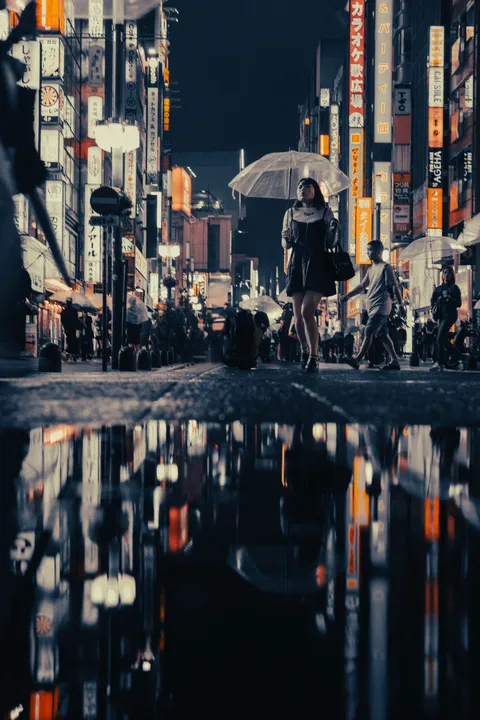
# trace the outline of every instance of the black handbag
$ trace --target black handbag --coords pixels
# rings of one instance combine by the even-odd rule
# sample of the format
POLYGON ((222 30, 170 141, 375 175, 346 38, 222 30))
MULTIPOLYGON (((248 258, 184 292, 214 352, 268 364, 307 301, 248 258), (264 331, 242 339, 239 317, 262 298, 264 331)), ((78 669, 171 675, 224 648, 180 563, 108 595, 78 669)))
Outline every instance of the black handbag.
POLYGON ((334 280, 339 281, 346 281, 352 279, 355 275, 355 270, 349 255, 346 251, 342 250, 338 244, 336 247, 328 251, 328 254, 330 259, 334 280))

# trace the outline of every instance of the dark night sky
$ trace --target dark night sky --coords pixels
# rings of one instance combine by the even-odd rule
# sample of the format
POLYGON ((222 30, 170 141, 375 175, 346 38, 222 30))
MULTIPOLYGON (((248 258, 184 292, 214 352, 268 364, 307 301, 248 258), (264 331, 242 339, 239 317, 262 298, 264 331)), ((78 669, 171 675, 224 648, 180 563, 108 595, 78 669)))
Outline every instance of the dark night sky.
MULTIPOLYGON (((336 17, 336 10, 346 5, 345 0, 312 0, 304 4, 297 0, 174 0, 180 13, 178 25, 171 25, 171 44, 170 65, 172 81, 178 81, 182 108, 172 112, 172 132, 173 160, 176 152, 246 149, 247 164, 266 153, 298 148, 298 105, 304 103, 308 90, 308 78, 313 67, 317 43, 322 38, 344 37, 345 30, 336 17)), ((251 227, 250 243, 265 264, 272 265, 281 262, 279 239, 281 221, 286 205, 279 201, 250 200, 246 206, 251 227)))

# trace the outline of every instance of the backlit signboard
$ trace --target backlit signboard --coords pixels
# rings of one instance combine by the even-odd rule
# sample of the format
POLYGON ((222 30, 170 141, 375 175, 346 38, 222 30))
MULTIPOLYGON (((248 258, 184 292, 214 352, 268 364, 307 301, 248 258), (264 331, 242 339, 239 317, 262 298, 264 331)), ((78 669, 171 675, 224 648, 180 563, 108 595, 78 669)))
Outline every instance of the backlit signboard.
POLYGON ((364 128, 364 122, 365 67, 365 0, 352 0, 350 3, 350 36, 349 59, 349 126, 356 128, 364 128))
POLYGON ((374 142, 379 143, 392 143, 392 64, 393 50, 392 46, 393 0, 376 0, 375 17, 375 68, 374 75, 375 81, 374 104, 374 142))

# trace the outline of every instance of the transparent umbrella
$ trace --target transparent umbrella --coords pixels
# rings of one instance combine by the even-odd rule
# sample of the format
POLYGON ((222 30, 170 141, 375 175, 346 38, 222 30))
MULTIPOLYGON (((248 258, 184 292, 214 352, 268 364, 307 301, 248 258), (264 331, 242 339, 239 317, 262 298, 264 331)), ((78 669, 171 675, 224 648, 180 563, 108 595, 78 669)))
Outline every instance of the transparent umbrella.
POLYGON ((468 247, 480 243, 480 213, 472 218, 469 222, 465 224, 464 230, 462 234, 459 238, 459 241, 468 247))
POLYGON ((432 261, 457 254, 463 254, 467 249, 466 247, 450 237, 440 236, 439 237, 427 235, 414 241, 407 247, 402 252, 399 256, 399 261, 406 261, 431 259, 432 261))
POLYGON ((283 311, 280 305, 274 301, 270 296, 261 296, 256 298, 250 298, 240 303, 241 308, 246 310, 266 312, 271 322, 274 322, 281 317, 283 311))
POLYGON ((272 153, 264 156, 244 169, 229 183, 229 187, 246 197, 292 199, 296 197, 298 182, 304 177, 310 177, 325 184, 330 194, 335 195, 348 188, 350 184, 349 178, 323 156, 312 153, 306 153, 294 151, 279 153, 272 153))
MULTIPOLYGON (((96 310, 101 310, 103 306, 103 295, 100 293, 96 293, 87 296, 88 300, 98 309, 96 310)), ((107 295, 107 305, 111 311, 112 309, 112 297, 107 295)))
POLYGON ((59 291, 53 294, 49 299, 50 301, 65 305, 68 298, 72 298, 72 303, 75 309, 96 314, 97 310, 96 307, 91 303, 89 298, 85 295, 83 293, 71 290, 72 291, 59 291))

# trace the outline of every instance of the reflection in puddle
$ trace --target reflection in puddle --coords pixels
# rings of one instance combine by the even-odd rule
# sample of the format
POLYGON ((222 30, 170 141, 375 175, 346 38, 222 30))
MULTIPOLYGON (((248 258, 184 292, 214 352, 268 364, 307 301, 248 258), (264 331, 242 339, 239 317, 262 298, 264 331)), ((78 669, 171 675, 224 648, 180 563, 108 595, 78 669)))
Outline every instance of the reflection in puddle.
POLYGON ((477 717, 476 683, 468 680, 478 669, 480 584, 478 580, 480 509, 480 432, 476 429, 310 425, 168 423, 157 421, 131 427, 78 428, 66 425, 2 433, 2 566, 8 573, 2 600, 2 644, 9 688, 4 707, 31 718, 175 718, 195 712, 198 717, 244 717, 254 703, 268 702, 273 715, 305 713, 320 704, 331 718, 450 717, 477 717))

